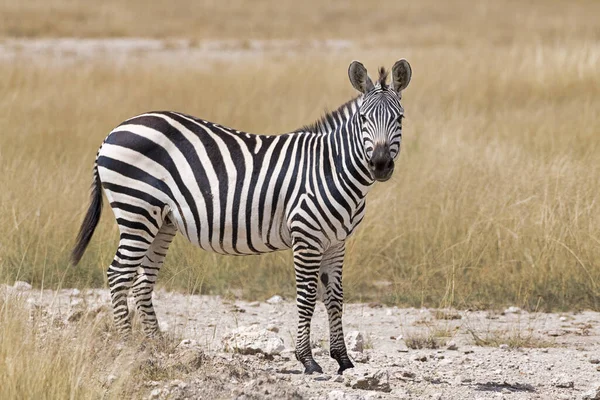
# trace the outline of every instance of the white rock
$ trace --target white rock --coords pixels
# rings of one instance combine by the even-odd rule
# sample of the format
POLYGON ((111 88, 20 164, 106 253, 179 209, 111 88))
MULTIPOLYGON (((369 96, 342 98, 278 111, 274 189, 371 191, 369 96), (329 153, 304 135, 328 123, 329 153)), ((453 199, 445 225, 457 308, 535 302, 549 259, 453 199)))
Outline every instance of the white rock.
POLYGON ((386 316, 392 316, 393 314, 393 313, 392 309, 387 309, 386 312, 386 316))
POLYGON ((503 350, 507 350, 509 349, 509 345, 507 344, 500 344, 499 347, 499 349, 503 350))
POLYGON ((159 398, 160 394, 161 394, 162 390, 158 388, 154 389, 153 389, 150 394, 150 399, 155 399, 159 398))
POLYGON ((282 297, 278 295, 275 295, 273 296, 267 300, 265 301, 269 304, 278 304, 284 301, 282 297))
POLYGON ((259 327, 255 325, 250 326, 242 326, 224 335, 222 341, 226 351, 236 351, 242 354, 252 354, 261 353, 271 355, 280 354, 285 348, 283 339, 275 333, 259 327))
POLYGON ((71 296, 79 296, 81 293, 79 289, 75 288, 71 290, 71 296))
POLYGON ((363 352, 364 346, 364 339, 362 334, 358 331, 350 331, 346 336, 345 341, 346 339, 347 349, 350 351, 363 352))
POLYGON ((600 382, 596 382, 596 383, 592 385, 592 389, 589 390, 584 393, 582 397, 583 400, 600 400, 600 382))
POLYGON ((504 313, 507 314, 517 314, 521 313, 522 310, 519 307, 513 306, 510 307, 504 310, 504 313))
POLYGON ((447 343, 447 350, 449 350, 453 351, 458 349, 458 347, 455 341, 451 341, 447 343))
POLYGON ((18 291, 28 291, 32 289, 32 285, 26 282, 22 281, 16 281, 14 285, 13 286, 14 289, 18 291))
POLYGON ((409 352, 409 349, 404 340, 400 340, 402 341, 399 341, 397 347, 397 351, 403 353, 409 352))

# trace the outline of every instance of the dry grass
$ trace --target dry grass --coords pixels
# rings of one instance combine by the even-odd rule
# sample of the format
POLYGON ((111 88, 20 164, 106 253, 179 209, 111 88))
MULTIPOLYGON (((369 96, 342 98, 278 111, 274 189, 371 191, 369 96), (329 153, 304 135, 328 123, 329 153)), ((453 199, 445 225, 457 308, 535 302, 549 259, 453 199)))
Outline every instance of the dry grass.
MULTIPOLYGON (((76 268, 68 266, 68 255, 85 208, 95 151, 108 131, 125 118, 151 109, 175 109, 252 132, 276 133, 292 130, 318 117, 325 106, 332 108, 354 95, 346 76, 347 64, 356 57, 372 69, 405 56, 413 66, 414 78, 403 99, 407 116, 403 151, 393 181, 377 186, 370 195, 367 218, 349 245, 344 280, 348 300, 376 300, 402 305, 463 308, 514 305, 541 310, 599 308, 600 258, 600 105, 598 28, 593 17, 598 3, 571 2, 565 7, 553 2, 507 7, 505 3, 487 2, 477 6, 478 19, 458 7, 436 3, 405 4, 407 25, 386 23, 392 14, 385 6, 360 20, 364 5, 335 11, 339 29, 317 22, 325 16, 306 9, 302 15, 321 29, 307 29, 306 37, 347 37, 360 39, 362 47, 330 55, 308 50, 286 57, 267 53, 252 62, 236 59, 229 64, 207 61, 198 66, 176 61, 163 67, 135 57, 118 64, 105 61, 31 63, 26 61, 0 64, 0 188, 0 280, 24 279, 39 287, 101 286, 116 245, 117 230, 108 207, 83 262, 76 268), (382 27, 366 37, 349 22, 361 20, 362 28, 382 27), (392 282, 383 291, 376 282, 392 282)), ((158 280, 168 288, 205 293, 225 293, 242 289, 246 298, 264 298, 275 293, 294 296, 293 270, 288 252, 258 257, 230 258, 202 252, 177 239, 158 280)), ((107 2, 100 12, 78 8, 78 3, 55 0, 62 23, 35 30, 44 7, 3 1, 3 19, 20 23, 0 24, 6 34, 28 36, 55 35, 101 36, 147 34, 124 22, 133 8, 116 12, 121 3, 107 2)), ((208 16, 198 15, 198 24, 185 23, 196 13, 172 8, 173 18, 161 18, 149 26, 147 35, 217 37, 217 29, 201 22, 208 16)), ((300 27, 281 23, 268 32, 253 32, 256 37, 299 37, 300 27)), ((223 37, 244 37, 244 26, 223 26, 223 37)), ((154 18, 157 9, 153 2, 139 17, 139 24, 154 18)), ((270 16, 254 8, 247 23, 270 16)))
POLYGON ((97 329, 102 322, 79 324, 66 330, 62 325, 62 320, 33 314, 20 299, 0 294, 0 398, 6 399, 27 398, 34 399, 83 398, 98 398, 103 391, 102 382, 98 380, 104 369, 108 364, 112 346, 105 344, 97 329), (57 323, 61 325, 62 330, 56 328, 57 323), (96 364, 89 360, 97 360, 96 364))
POLYGON ((470 329, 468 331, 472 338, 475 345, 489 347, 499 347, 505 344, 509 349, 532 348, 544 348, 555 347, 554 343, 534 333, 532 329, 527 329, 511 328, 513 329, 501 330, 491 330, 483 332, 478 332, 474 330, 470 329))
POLYGON ((455 0, 448 2, 429 0, 416 2, 383 0, 375 4, 359 0, 335 2, 272 0, 249 3, 243 0, 224 1, 204 0, 152 1, 133 0, 127 1, 107 0, 92 7, 86 2, 69 0, 30 1, 1 0, 0 5, 0 36, 20 37, 124 37, 188 38, 194 41, 205 39, 250 39, 255 38, 278 39, 354 39, 369 45, 434 46, 450 44, 462 50, 475 42, 496 46, 524 42, 537 43, 541 41, 552 43, 570 38, 584 37, 597 40, 600 35, 596 18, 600 13, 600 4, 593 0, 575 0, 567 3, 555 0, 538 0, 526 2, 511 0, 500 2, 489 0, 475 2, 468 0, 455 0))

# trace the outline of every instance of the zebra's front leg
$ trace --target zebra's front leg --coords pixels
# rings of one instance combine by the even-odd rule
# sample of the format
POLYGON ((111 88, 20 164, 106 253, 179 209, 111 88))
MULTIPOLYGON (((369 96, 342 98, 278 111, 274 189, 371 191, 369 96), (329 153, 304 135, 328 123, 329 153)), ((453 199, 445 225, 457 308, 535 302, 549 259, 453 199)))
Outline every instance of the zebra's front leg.
POLYGON ((315 361, 313 357, 310 342, 310 326, 315 307, 317 295, 318 274, 319 268, 322 258, 322 252, 304 243, 296 243, 294 247, 294 265, 295 269, 297 294, 296 299, 299 318, 296 345, 296 358, 302 363, 305 368, 304 374, 311 374, 314 372, 323 373, 322 369, 315 361))
POLYGON ((332 247, 325 253, 320 270, 320 279, 325 289, 324 298, 324 303, 327 310, 329 320, 330 340, 330 356, 338 362, 339 366, 338 374, 342 374, 344 370, 354 367, 347 354, 347 350, 345 344, 342 324, 343 302, 342 269, 345 250, 344 243, 339 246, 332 247))

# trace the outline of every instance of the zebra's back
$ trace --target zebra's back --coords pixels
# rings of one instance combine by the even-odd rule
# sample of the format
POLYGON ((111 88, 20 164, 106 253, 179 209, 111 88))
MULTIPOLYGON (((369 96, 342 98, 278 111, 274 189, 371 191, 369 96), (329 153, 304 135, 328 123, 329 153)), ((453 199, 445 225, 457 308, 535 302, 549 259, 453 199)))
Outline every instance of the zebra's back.
POLYGON ((155 112, 144 114, 125 121, 111 132, 99 150, 97 162, 100 180, 117 218, 119 225, 129 227, 142 237, 154 235, 163 220, 168 219, 192 242, 204 249, 226 254, 255 254, 290 248, 291 241, 287 218, 292 204, 300 191, 299 166, 294 160, 300 147, 293 135, 268 136, 247 134, 185 115, 171 112, 155 112))

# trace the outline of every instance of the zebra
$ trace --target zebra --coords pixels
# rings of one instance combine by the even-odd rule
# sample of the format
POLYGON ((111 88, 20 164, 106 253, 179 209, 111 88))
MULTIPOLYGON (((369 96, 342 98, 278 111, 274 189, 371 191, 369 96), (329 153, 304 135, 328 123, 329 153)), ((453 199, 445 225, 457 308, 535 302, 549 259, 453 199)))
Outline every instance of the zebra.
POLYGON ((385 182, 392 176, 395 161, 400 153, 404 112, 401 102, 402 92, 409 84, 412 74, 410 64, 402 58, 391 68, 391 83, 387 83, 389 73, 383 67, 379 69, 379 77, 374 84, 362 63, 354 60, 347 69, 351 84, 360 94, 316 122, 293 132, 279 135, 253 135, 180 113, 166 111, 145 113, 126 120, 109 133, 96 154, 90 204, 81 226, 72 255, 72 262, 75 266, 80 260, 100 219, 104 192, 114 213, 120 232, 118 248, 107 272, 115 327, 123 338, 130 337, 131 327, 127 299, 130 290, 146 336, 151 337, 160 332, 152 301, 153 288, 169 247, 177 232, 202 249, 228 255, 247 255, 292 249, 295 274, 298 321, 295 353, 306 374, 322 373, 322 368, 314 361, 310 344, 310 326, 317 298, 317 289, 321 290, 329 321, 330 339, 330 354, 339 364, 338 374, 353 366, 346 349, 342 326, 343 289, 342 274, 346 240, 364 218, 366 196, 376 181, 385 182))

